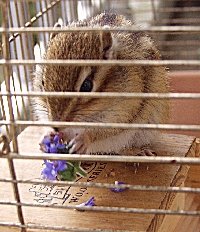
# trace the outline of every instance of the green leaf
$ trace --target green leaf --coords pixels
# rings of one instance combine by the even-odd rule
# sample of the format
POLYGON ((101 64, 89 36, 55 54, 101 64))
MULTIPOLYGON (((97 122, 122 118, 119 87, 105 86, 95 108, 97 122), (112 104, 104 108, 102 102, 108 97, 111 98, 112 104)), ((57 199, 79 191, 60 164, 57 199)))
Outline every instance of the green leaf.
POLYGON ((87 172, 80 166, 81 164, 81 162, 77 161, 69 161, 71 162, 67 162, 67 169, 63 171, 59 172, 58 179, 61 180, 72 181, 76 180, 77 175, 82 176, 80 177, 85 177, 87 176, 87 172))
POLYGON ((68 161, 67 163, 72 166, 74 167, 78 167, 77 168, 81 165, 81 162, 79 161, 68 161))
POLYGON ((83 177, 86 177, 87 176, 87 172, 81 167, 81 162, 79 161, 73 161, 71 162, 72 161, 68 162, 71 166, 72 164, 74 168, 75 169, 77 174, 83 177))
POLYGON ((65 181, 63 180, 68 181, 72 181, 76 180, 76 171, 74 167, 68 165, 67 169, 63 171, 59 172, 59 179, 65 181))
POLYGON ((79 167, 75 167, 76 173, 81 176, 84 177, 88 176, 87 175, 87 173, 80 165, 79 167))

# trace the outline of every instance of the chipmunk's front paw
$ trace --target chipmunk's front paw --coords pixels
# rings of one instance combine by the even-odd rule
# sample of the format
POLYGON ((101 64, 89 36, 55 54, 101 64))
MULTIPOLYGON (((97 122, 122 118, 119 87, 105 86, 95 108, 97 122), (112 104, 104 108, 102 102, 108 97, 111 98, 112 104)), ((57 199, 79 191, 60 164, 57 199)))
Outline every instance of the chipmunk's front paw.
MULTIPOLYGON (((136 152, 136 156, 157 156, 157 153, 151 149, 149 148, 151 147, 146 146, 144 147, 142 147, 140 151, 137 153, 136 152)), ((136 172, 137 174, 138 169, 140 165, 140 163, 134 163, 135 174, 136 172)), ((149 167, 148 164, 146 168, 148 171, 149 167)))
POLYGON ((68 146, 70 149, 69 148, 69 153, 74 154, 74 153, 81 154, 85 154, 87 150, 90 143, 90 141, 87 135, 85 134, 80 134, 76 135, 69 143, 68 146))

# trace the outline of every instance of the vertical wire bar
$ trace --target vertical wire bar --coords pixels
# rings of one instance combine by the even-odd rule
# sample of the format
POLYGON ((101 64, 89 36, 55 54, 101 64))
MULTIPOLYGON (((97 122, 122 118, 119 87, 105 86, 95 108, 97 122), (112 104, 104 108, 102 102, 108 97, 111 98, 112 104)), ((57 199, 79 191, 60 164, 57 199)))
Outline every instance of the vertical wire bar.
MULTIPOLYGON (((22 59, 31 58, 33 58, 33 55, 31 55, 30 50, 31 50, 29 45, 28 43, 30 35, 24 34, 26 35, 21 35, 19 36, 20 44, 20 48, 19 46, 20 52, 20 56, 21 54, 22 59), (24 41, 22 40, 27 41, 24 43, 22 42, 24 41), (23 38, 23 40, 21 39, 23 38)), ((16 11, 17 18, 17 22, 18 26, 24 25, 27 17, 25 17, 25 12, 24 14, 25 6, 24 4, 22 7, 23 2, 18 2, 16 6, 17 12, 16 11)), ((19 76, 20 83, 20 90, 23 91, 24 91, 22 84, 22 81, 24 85, 25 84, 24 88, 28 91, 29 89, 29 82, 28 67, 23 66, 23 69, 19 76), (23 80, 21 77, 22 74, 23 80)), ((27 118, 28 120, 27 105, 25 102, 23 97, 21 98, 22 102, 23 110, 25 118, 27 118)), ((26 10, 27 11, 28 11, 27 7, 26 10)), ((30 99, 29 100, 30 102, 30 99)))
POLYGON ((153 16, 154 24, 157 20, 157 15, 155 3, 155 0, 151 0, 151 4, 153 16))
MULTIPOLYGON (((45 48, 47 45, 46 33, 42 33, 44 45, 45 48)), ((45 18, 44 20, 44 14, 42 14, 41 20, 41 26, 39 23, 39 27, 40 26, 44 27, 45 23, 44 25, 45 18)), ((39 1, 39 11, 42 12, 42 7, 43 9, 42 3, 44 2, 39 1)))
MULTIPOLYGON (((8 29, 8 14, 7 16, 8 10, 8 1, 6 1, 2 6, 2 26, 5 30, 5 32, 2 33, 2 40, 3 48, 2 46, 3 56, 5 60, 9 60, 10 58, 10 51, 8 39, 8 35, 6 31, 8 29)), ((10 93, 11 93, 10 88, 10 66, 8 65, 4 65, 4 75, 6 87, 7 92, 10 93)), ((18 147, 16 135, 16 129, 14 125, 11 125, 10 127, 11 137, 12 135, 11 139, 13 140, 13 150, 17 152, 18 152, 18 147)), ((11 96, 7 96, 8 105, 9 109, 10 121, 14 122, 14 115, 13 111, 12 102, 11 96)))
MULTIPOLYGON (((25 42, 26 43, 22 43, 22 36, 20 37, 20 41, 22 45, 21 48, 22 59, 29 58, 33 58, 33 53, 31 56, 31 51, 32 47, 29 46, 28 41, 30 41, 31 35, 29 35, 26 33, 24 34, 25 42), (25 56, 25 52, 26 50, 26 54, 25 56)), ((25 9, 28 12, 29 9, 26 6, 22 1, 19 6, 18 4, 18 10, 19 10, 17 14, 18 20, 19 23, 21 19, 21 25, 19 24, 19 26, 25 25, 25 21, 28 21, 28 19, 25 15, 25 9), (20 11, 20 16, 19 14, 20 11)), ((26 89, 29 90, 29 77, 27 67, 24 67, 25 79, 26 89)))
POLYGON ((100 12, 103 12, 103 8, 104 10, 103 5, 103 0, 99 0, 100 2, 99 6, 100 12))
MULTIPOLYGON (((27 91, 28 80, 28 76, 27 67, 14 67, 12 73, 13 77, 12 78, 13 82, 12 86, 15 90, 15 88, 20 91, 27 91)), ((12 40, 10 45, 12 50, 11 51, 11 58, 16 58, 20 59, 20 58, 24 59, 27 54, 30 49, 26 47, 26 41, 27 43, 26 35, 20 35, 19 37, 14 40, 12 40), (26 51, 26 55, 25 53, 24 51, 26 51)), ((18 27, 25 22, 22 21, 25 20, 23 14, 23 7, 19 7, 22 5, 22 1, 18 2, 16 0, 14 1, 10 1, 9 13, 10 17, 10 26, 16 26, 18 27)), ((17 118, 27 118, 28 120, 27 105, 28 105, 27 98, 21 97, 16 97, 16 104, 13 106, 17 106, 18 114, 17 118)), ((24 127, 18 127, 18 131, 16 132, 20 132, 23 128, 24 127)))
POLYGON ((67 2, 65 2, 66 8, 66 13, 62 11, 62 14, 65 15, 66 15, 67 23, 68 24, 72 22, 73 21, 77 21, 78 19, 78 1, 76 0, 71 1, 67 0, 67 2))
MULTIPOLYGON (((12 97, 12 101, 14 98, 15 102, 14 104, 16 105, 17 117, 20 118, 19 106, 18 105, 17 99, 16 97, 12 97)), ((13 27, 13 22, 11 12, 11 7, 9 4, 9 8, 8 6, 9 11, 8 13, 10 17, 10 26, 13 27)), ((13 89, 15 92, 15 85, 13 73, 13 69, 12 72, 10 74, 12 78, 12 85, 14 89, 13 89)), ((19 67, 16 67, 16 73, 19 81, 20 83, 19 76, 19 67)), ((16 49, 16 42, 15 40, 13 45, 14 47, 13 52, 14 50, 15 55, 17 54, 16 49)))
MULTIPOLYGON (((2 114, 3 121, 4 120, 6 120, 6 115, 4 107, 4 104, 2 96, 0 97, 0 101, 1 107, 0 107, 2 114)), ((5 129, 8 138, 9 138, 10 141, 10 135, 11 137, 8 125, 5 125, 6 131, 5 129)), ((0 129, 2 134, 3 132, 4 134, 3 127, 3 126, 2 125, 0 129)))
POLYGON ((92 6, 92 16, 94 16, 103 12, 102 10, 101 12, 101 6, 102 8, 101 4, 101 0, 95 1, 96 0, 91 0, 92 6))
MULTIPOLYGON (((52 11, 47 11, 46 13, 42 14, 41 18, 38 22, 38 26, 42 27, 49 26, 53 26, 53 25, 55 22, 55 13, 57 16, 57 13, 53 7, 51 10, 52 11), (50 18, 50 14, 51 12, 51 16, 50 18)), ((48 9, 49 4, 51 3, 52 2, 50 2, 46 0, 43 0, 39 2, 36 2, 36 10, 40 12, 44 12, 45 9, 48 9)), ((46 47, 49 39, 49 33, 44 33, 40 35, 39 38, 40 44, 39 42, 40 46, 42 41, 42 47, 46 47)), ((56 9, 57 11, 59 10, 57 9, 56 9)))
POLYGON ((85 1, 81 1, 82 7, 83 12, 85 12, 85 18, 88 18, 92 16, 93 15, 92 8, 92 4, 91 0, 83 0, 85 1))
MULTIPOLYGON (((49 12, 47 12, 46 15, 47 26, 50 27, 51 26, 50 23, 49 12)), ((47 8, 48 4, 47 5, 47 0, 45 0, 45 8, 47 8)))
MULTIPOLYGON (((26 37, 26 51, 27 53, 26 57, 30 59, 34 59, 33 50, 34 44, 33 40, 33 36, 31 33, 30 35, 26 34, 25 33, 26 37)), ((30 21, 31 17, 30 12, 30 3, 25 0, 23 2, 23 6, 24 12, 23 10, 24 19, 23 26, 25 23, 25 21, 30 21), (26 17, 25 15, 26 13, 26 17)), ((29 119, 33 120, 33 116, 31 112, 31 106, 30 108, 31 102, 30 97, 26 98, 28 99, 27 105, 29 105, 29 119)), ((30 83, 29 78, 30 80, 30 74, 27 74, 28 78, 26 78, 26 86, 28 92, 30 89, 30 83)), ((31 73, 30 72, 30 69, 29 72, 28 71, 28 67, 24 67, 26 68, 26 73, 31 73)))
POLYGON ((10 152, 10 142, 7 136, 6 136, 2 134, 0 134, 0 144, 2 144, 2 146, 0 152, 0 156, 3 155, 8 155, 10 152))
MULTIPOLYGON (((20 75, 20 71, 19 66, 17 66, 15 71, 16 73, 16 77, 13 76, 13 71, 11 72, 12 80, 12 85, 14 89, 14 91, 16 91, 15 87, 18 84, 21 91, 22 91, 22 85, 20 75), (15 82, 15 78, 19 79, 17 84, 15 82)), ((13 54, 16 59, 21 58, 18 55, 18 51, 16 43, 19 42, 15 40, 14 42, 13 40, 13 45, 14 49, 13 50, 14 54, 13 54)), ((15 96, 15 103, 17 110, 17 117, 20 118, 21 118, 18 102, 19 102, 15 96)), ((10 26, 13 27, 13 20, 12 15, 11 6, 9 8, 10 24, 10 26)), ((16 20, 19 27, 20 23, 19 25, 18 15, 17 10, 18 12, 17 6, 15 1, 15 8, 12 8, 12 10, 13 10, 17 11, 15 12, 17 16, 17 20, 16 20)), ((25 107, 26 109, 25 104, 22 96, 21 100, 22 100, 23 111, 25 107)), ((22 51, 22 41, 20 38, 20 47, 22 51)), ((25 115, 25 118, 27 118, 26 110, 24 111, 25 115)), ((21 36, 18 37, 21 38, 21 36)))
MULTIPOLYGON (((9 23, 8 18, 8 10, 9 4, 8 0, 4 1, 6 2, 2 2, 1 9, 2 7, 2 26, 5 30, 2 34, 2 42, 3 46, 2 51, 3 49, 3 56, 5 60, 9 60, 10 58, 10 52, 8 36, 7 31, 9 23)), ((10 69, 9 65, 5 65, 4 68, 4 74, 7 92, 11 94, 10 87, 10 69)), ((18 147, 16 133, 16 129, 14 125, 10 125, 10 129, 13 141, 13 151, 17 153, 18 153, 18 147)), ((11 176, 14 181, 16 181, 16 173, 15 174, 14 164, 12 159, 8 159, 8 162, 11 176)), ((26 225, 25 224, 22 209, 21 205, 17 206, 18 219, 22 226, 26 225)), ((20 204, 21 202, 20 200, 20 196, 17 184, 17 182, 13 183, 13 189, 16 202, 20 204)), ((12 101, 10 96, 7 96, 8 104, 9 105, 10 121, 13 122, 15 121, 12 106, 12 101)), ((25 231, 24 227, 20 231, 25 232, 25 231)))
MULTIPOLYGON (((25 23, 24 20, 25 22, 25 15, 22 13, 24 12, 23 9, 25 7, 22 7, 22 2, 15 2, 15 6, 17 19, 17 24, 19 27, 25 23)), ((19 36, 20 42, 20 52, 22 59, 25 59, 25 55, 24 48, 25 42, 24 44, 22 40, 22 36, 23 35, 19 36)), ((28 84, 28 78, 27 71, 24 67, 24 70, 25 82, 27 86, 26 85, 27 91, 29 87, 28 84)), ((27 35, 25 32, 24 39, 26 42, 27 44, 28 37, 27 39, 27 35)))
POLYGON ((73 0, 75 1, 71 1, 70 8, 71 13, 72 11, 73 21, 75 20, 76 22, 78 19, 78 0, 73 0))
POLYGON ((111 0, 107 0, 107 1, 104 0, 102 4, 102 7, 104 4, 104 9, 109 10, 111 9, 111 0))
MULTIPOLYGON (((49 21, 50 23, 49 18, 49 13, 48 11, 44 14, 43 15, 43 20, 44 18, 43 23, 42 27, 43 25, 43 27, 47 26, 48 27, 50 26, 49 21)), ((47 0, 43 0, 42 2, 41 0, 42 7, 41 11, 43 11, 44 7, 46 10, 48 5, 47 2, 47 0)), ((46 39, 45 43, 45 47, 46 47, 49 40, 49 33, 45 33, 45 39, 46 39)))
POLYGON ((122 14, 126 16, 128 18, 132 18, 131 12, 129 6, 129 0, 117 0, 119 1, 112 0, 108 0, 110 1, 106 1, 105 8, 106 10, 110 10, 111 9, 118 13, 118 14, 122 14))
MULTIPOLYGON (((56 19, 58 16, 58 12, 55 10, 58 8, 54 7, 53 8, 52 7, 50 11, 51 13, 51 17, 50 17, 52 20, 52 25, 50 26, 53 26, 55 24, 56 20, 56 19)), ((50 1, 47 2, 50 4, 50 1)), ((61 2, 62 2, 62 1, 61 0, 61 2)), ((60 5, 60 4, 59 3, 59 5, 60 5)))
MULTIPOLYGON (((37 35, 37 39, 39 42, 40 47, 42 42, 43 46, 44 44, 45 37, 44 33, 38 33, 37 35)), ((41 12, 41 5, 40 1, 37 1, 35 2, 36 14, 40 12, 41 12)), ((43 13, 40 18, 35 22, 37 22, 37 26, 40 27, 41 25, 42 23, 43 25, 43 13)))
MULTIPOLYGON (((54 8, 52 9, 51 10, 46 12, 45 23, 44 27, 46 25, 49 27, 53 26, 55 22, 56 21, 52 21, 53 10, 56 10, 54 8)), ((47 10, 48 6, 49 1, 47 0, 45 0, 44 5, 45 3, 45 7, 47 10)), ((49 41, 49 33, 47 33, 47 41, 49 41)))
MULTIPOLYGON (((1 118, 2 116, 3 120, 6 120, 6 112, 5 108, 6 108, 4 103, 7 103, 7 97, 5 97, 1 96, 0 99, 0 108, 1 118), (5 102, 4 100, 5 98, 5 102)), ((2 126, 0 127, 0 131, 3 135, 5 132, 10 141, 11 134, 10 136, 9 126, 7 125, 4 126, 2 126)), ((2 55, 2 49, 3 51, 2 44, 2 34, 0 35, 1 43, 0 47, 1 53, 2 55)), ((5 80, 4 82, 2 82, 0 86, 1 87, 1 91, 2 93, 2 89, 5 84, 5 80)), ((0 0, 0 11, 2 7, 1 3, 2 4, 0 0)), ((3 66, 2 69, 3 71, 3 66)))
POLYGON ((61 8, 61 12, 62 18, 64 25, 67 25, 68 24, 67 15, 66 0, 65 1, 61 1, 60 4, 61 8))
MULTIPOLYGON (((33 50, 34 44, 33 40, 33 36, 31 33, 28 37, 28 34, 25 33, 26 36, 27 34, 26 40, 27 38, 27 53, 29 58, 33 58, 34 57, 33 54, 33 50)), ((23 26, 26 22, 24 21, 30 21, 31 17, 30 12, 30 6, 29 2, 28 2, 25 0, 23 2, 23 11, 24 19, 23 26)), ((29 90, 29 83, 25 83, 27 84, 27 90, 29 90)))
MULTIPOLYGON (((42 14, 41 18, 38 22, 38 26, 42 27, 46 27, 53 26, 53 17, 49 17, 51 12, 51 16, 53 16, 56 12, 52 9, 42 14)), ((45 48, 47 45, 49 38, 49 33, 43 33, 39 35, 39 44, 41 49, 45 48)), ((47 10, 50 2, 46 0, 42 0, 42 1, 36 3, 36 7, 37 11, 42 12, 44 12, 46 8, 47 10)))

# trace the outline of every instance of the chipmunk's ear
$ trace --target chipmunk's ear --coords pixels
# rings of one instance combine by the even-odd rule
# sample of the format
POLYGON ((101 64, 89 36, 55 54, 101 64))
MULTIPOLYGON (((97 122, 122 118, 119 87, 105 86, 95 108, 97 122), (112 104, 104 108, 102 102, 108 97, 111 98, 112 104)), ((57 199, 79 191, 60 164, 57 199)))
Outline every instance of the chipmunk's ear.
MULTIPOLYGON (((54 29, 57 28, 62 28, 63 27, 63 23, 62 19, 59 19, 58 22, 55 23, 54 28, 54 29)), ((59 32, 52 32, 50 35, 50 40, 54 38, 59 32)))
MULTIPOLYGON (((106 30, 107 31, 102 31, 101 34, 101 41, 102 47, 101 45, 103 52, 103 59, 113 59, 114 57, 114 53, 112 48, 113 46, 113 40, 111 32, 106 30)), ((107 27, 105 26, 103 27, 107 29, 107 27)), ((109 27, 108 28, 109 30, 109 27)))

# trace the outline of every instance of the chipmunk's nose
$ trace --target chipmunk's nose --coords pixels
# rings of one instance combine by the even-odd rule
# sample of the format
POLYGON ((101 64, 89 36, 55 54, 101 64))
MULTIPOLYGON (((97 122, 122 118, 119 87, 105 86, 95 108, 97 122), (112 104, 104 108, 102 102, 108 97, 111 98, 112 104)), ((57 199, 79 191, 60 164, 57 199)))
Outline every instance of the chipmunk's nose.
POLYGON ((54 132, 59 132, 59 128, 58 127, 54 127, 52 128, 56 131, 54 132))

